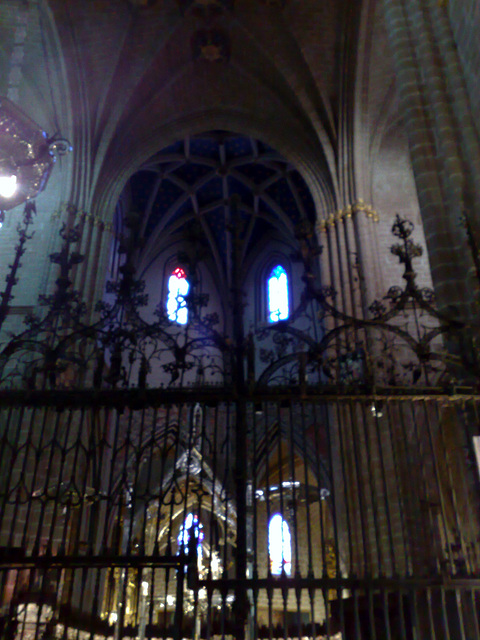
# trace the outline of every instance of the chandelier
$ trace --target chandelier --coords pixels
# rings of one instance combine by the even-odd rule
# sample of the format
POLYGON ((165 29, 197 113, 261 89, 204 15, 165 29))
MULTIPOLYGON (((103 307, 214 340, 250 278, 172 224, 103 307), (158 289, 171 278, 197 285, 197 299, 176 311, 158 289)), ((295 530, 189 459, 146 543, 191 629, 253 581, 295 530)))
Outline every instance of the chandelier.
POLYGON ((69 143, 64 139, 54 136, 50 138, 36 123, 7 98, 0 97, 0 213, 11 209, 37 196, 45 187, 55 161, 55 153, 62 156, 71 149, 69 143))

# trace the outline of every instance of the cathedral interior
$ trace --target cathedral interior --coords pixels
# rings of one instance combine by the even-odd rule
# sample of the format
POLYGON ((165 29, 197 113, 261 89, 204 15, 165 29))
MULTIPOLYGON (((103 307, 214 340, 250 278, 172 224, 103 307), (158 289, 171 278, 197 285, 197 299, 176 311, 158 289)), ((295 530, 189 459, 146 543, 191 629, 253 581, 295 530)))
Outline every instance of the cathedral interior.
POLYGON ((210 639, 469 640, 480 638, 480 252, 480 8, 473 0, 1 0, 0 15, 0 640, 210 639))

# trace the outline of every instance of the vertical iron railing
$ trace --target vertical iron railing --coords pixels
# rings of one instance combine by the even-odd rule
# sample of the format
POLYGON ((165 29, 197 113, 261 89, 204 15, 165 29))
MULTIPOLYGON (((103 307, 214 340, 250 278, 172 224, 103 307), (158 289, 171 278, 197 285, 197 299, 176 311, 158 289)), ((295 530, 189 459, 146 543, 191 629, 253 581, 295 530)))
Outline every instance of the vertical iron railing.
POLYGON ((234 394, 206 389, 170 392, 158 390, 122 392, 2 394, 0 400, 0 560, 1 594, 0 629, 2 637, 23 640, 46 638, 210 638, 214 636, 260 638, 445 638, 466 640, 479 637, 479 606, 478 475, 467 417, 477 415, 480 399, 476 395, 449 397, 442 394, 371 397, 307 396, 298 400, 276 394, 246 397, 241 418, 245 448, 245 499, 238 500, 238 402, 234 394))

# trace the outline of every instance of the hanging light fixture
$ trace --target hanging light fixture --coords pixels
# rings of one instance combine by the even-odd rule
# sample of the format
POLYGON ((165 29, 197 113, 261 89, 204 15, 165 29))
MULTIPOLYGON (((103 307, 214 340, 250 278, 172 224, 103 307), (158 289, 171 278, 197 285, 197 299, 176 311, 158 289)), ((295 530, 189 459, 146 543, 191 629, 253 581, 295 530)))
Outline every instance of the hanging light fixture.
POLYGON ((55 154, 62 155, 72 149, 67 141, 55 136, 48 138, 46 133, 31 119, 12 102, 8 98, 0 97, 0 211, 7 211, 38 195, 45 187, 49 177, 55 161, 55 154))
POLYGON ((0 163, 0 197, 8 200, 13 197, 17 189, 17 178, 15 169, 7 164, 0 163))

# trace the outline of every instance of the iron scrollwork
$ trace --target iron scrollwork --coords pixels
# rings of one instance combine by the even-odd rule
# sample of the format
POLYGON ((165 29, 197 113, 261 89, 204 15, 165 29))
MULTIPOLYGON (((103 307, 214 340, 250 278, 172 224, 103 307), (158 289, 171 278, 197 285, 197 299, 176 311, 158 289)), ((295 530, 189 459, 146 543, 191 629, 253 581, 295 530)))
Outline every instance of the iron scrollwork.
MULTIPOLYGON (((413 241, 413 224, 397 216, 391 231, 399 241, 390 248, 403 266, 403 286, 392 285, 383 297, 370 303, 367 315, 349 313, 341 308, 338 294, 329 283, 320 284, 316 272, 317 257, 321 250, 307 229, 297 230, 298 257, 303 263, 305 289, 299 306, 287 320, 261 326, 246 337, 242 345, 234 345, 235 340, 217 330, 219 315, 202 311, 208 304, 208 296, 195 288, 195 269, 202 255, 198 254, 190 264, 192 287, 186 299, 190 322, 184 327, 172 323, 161 306, 150 320, 142 310, 149 304, 144 282, 135 279, 136 228, 140 217, 132 215, 126 220, 127 234, 120 243, 122 260, 117 279, 107 283, 105 296, 90 314, 80 292, 73 287, 72 269, 85 259, 76 248, 80 238, 79 227, 63 226, 60 232, 63 246, 49 258, 59 269, 55 292, 39 297, 38 312, 25 318, 26 329, 8 337, 0 352, 0 369, 2 382, 31 388, 116 387, 134 386, 145 389, 151 383, 179 386, 231 383, 234 358, 242 357, 247 367, 249 381, 259 388, 275 385, 327 386, 332 385, 362 388, 442 384, 451 384, 460 368, 475 377, 480 373, 477 350, 469 348, 467 355, 451 349, 452 344, 463 345, 462 332, 473 330, 466 323, 437 310, 433 290, 417 285, 413 261, 422 255, 422 248, 413 241), (154 374, 159 370, 168 375, 168 381, 154 374)), ((5 321, 25 246, 31 236, 28 231, 35 210, 33 203, 28 203, 16 250, 0 305, 0 326, 5 321)))
MULTIPOLYGON (((318 286, 318 280, 313 277, 312 263, 318 252, 308 235, 303 234, 299 237, 301 248, 300 255, 304 263, 306 288, 300 308, 292 314, 292 322, 279 322, 262 329, 258 334, 259 340, 265 340, 273 333, 270 349, 261 348, 260 359, 268 365, 260 379, 260 384, 269 385, 274 380, 288 384, 305 382, 305 378, 316 385, 331 385, 369 390, 379 387, 448 385, 455 384, 463 377, 479 377, 478 349, 450 348, 455 341, 462 346, 462 335, 474 329, 459 318, 439 311, 435 303, 435 294, 431 288, 418 286, 413 260, 422 256, 423 250, 412 238, 414 225, 397 214, 391 233, 401 241, 392 245, 390 251, 404 267, 403 276, 404 286, 392 285, 383 298, 374 300, 368 307, 369 315, 347 313, 339 307, 338 294, 331 285, 318 286), (300 318, 307 319, 307 302, 314 304, 323 335, 316 341, 312 339, 312 330, 299 332, 294 323, 300 318)), ((310 314, 310 327, 314 324, 310 314)))

